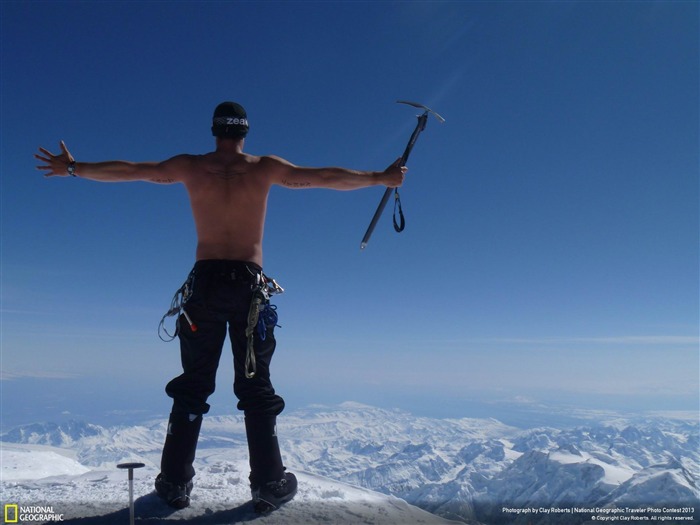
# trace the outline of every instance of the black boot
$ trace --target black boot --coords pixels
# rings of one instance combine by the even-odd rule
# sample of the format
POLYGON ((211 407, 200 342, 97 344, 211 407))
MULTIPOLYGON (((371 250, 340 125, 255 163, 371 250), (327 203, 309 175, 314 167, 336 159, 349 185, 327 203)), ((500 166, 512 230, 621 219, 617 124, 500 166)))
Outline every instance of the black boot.
POLYGON ((252 490, 252 495, 254 510, 258 513, 265 514, 279 508, 279 506, 293 499, 297 491, 297 480, 293 473, 284 473, 283 477, 278 481, 274 481, 266 483, 252 490))
POLYGON ((251 487, 256 488, 268 482, 281 480, 284 472, 276 430, 276 416, 246 416, 245 422, 251 472, 250 477, 251 487))
POLYGON ((189 495, 192 488, 191 481, 195 473, 193 466, 198 438, 203 418, 199 415, 179 414, 171 413, 168 424, 168 428, 161 461, 161 474, 159 478, 161 482, 156 488, 160 496, 167 500, 168 504, 176 508, 183 508, 189 505, 189 495), (158 486, 165 487, 164 482, 169 486, 178 487, 182 485, 185 489, 178 491, 177 498, 175 495, 169 496, 173 491, 158 490, 158 486))
POLYGON ((250 478, 253 502, 256 513, 266 513, 272 511, 293 498, 297 490, 297 479, 292 473, 286 473, 282 461, 276 431, 276 416, 246 416, 245 420, 250 460, 251 473, 250 478))
POLYGON ((185 483, 174 483, 170 482, 160 473, 155 480, 155 488, 159 497, 165 501, 170 506, 177 509, 182 509, 188 507, 190 503, 190 494, 193 486, 192 480, 185 483))

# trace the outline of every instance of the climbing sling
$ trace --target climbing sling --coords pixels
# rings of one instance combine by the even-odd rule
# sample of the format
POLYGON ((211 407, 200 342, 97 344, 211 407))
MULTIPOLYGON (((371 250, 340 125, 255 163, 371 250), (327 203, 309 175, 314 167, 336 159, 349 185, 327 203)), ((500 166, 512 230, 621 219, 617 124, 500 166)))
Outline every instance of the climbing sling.
POLYGON ((174 340, 178 333, 180 328, 180 314, 184 314, 193 332, 197 330, 197 326, 192 321, 184 309, 184 305, 192 295, 194 288, 195 273, 193 269, 184 283, 175 293, 171 301, 170 308, 163 316, 160 321, 158 328, 158 336, 162 341, 167 342, 174 340), (175 328, 172 334, 168 332, 165 323, 166 318, 176 316, 175 328))
POLYGON ((257 370, 256 366, 255 349, 254 341, 256 331, 263 342, 266 338, 268 327, 272 327, 277 326, 278 316, 276 310, 276 306, 270 304, 269 299, 272 294, 280 294, 285 291, 275 280, 268 277, 262 273, 256 275, 256 283, 253 287, 253 293, 248 315, 248 323, 246 329, 247 347, 245 365, 245 372, 246 378, 254 378, 257 370))

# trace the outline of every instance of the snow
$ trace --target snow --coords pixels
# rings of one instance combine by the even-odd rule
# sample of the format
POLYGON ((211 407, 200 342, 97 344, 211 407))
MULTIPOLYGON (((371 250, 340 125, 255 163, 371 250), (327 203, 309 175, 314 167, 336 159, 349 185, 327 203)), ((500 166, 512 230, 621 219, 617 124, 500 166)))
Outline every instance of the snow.
POLYGON ((600 481, 603 483, 616 486, 622 484, 633 476, 635 472, 633 469, 627 466, 615 465, 598 459, 587 453, 574 454, 560 450, 552 452, 549 456, 549 460, 564 464, 573 464, 586 463, 600 466, 604 470, 604 474, 600 481))
POLYGON ((2 481, 35 480, 53 476, 68 475, 79 475, 90 471, 90 469, 80 464, 71 452, 64 449, 55 449, 50 447, 13 445, 4 444, 0 450, 2 481))
POLYGON ((634 471, 628 467, 611 465, 600 461, 592 460, 603 468, 605 472, 602 482, 612 485, 620 485, 629 479, 634 475, 634 471))
MULTIPOLYGON (((383 525, 406 524, 445 525, 453 523, 412 506, 401 499, 330 480, 321 476, 299 471, 295 472, 299 481, 299 492, 294 500, 268 516, 256 517, 249 502, 248 465, 226 449, 211 449, 198 460, 199 465, 190 508, 175 512, 162 503, 153 492, 153 481, 159 470, 152 464, 134 471, 134 506, 137 523, 161 522, 204 523, 211 525, 230 525, 255 518, 261 524, 279 525, 352 524, 356 523, 383 525)), ((3 501, 26 506, 51 506, 54 512, 63 515, 64 523, 98 524, 103 525, 128 523, 128 483, 126 473, 115 468, 90 470, 64 456, 61 449, 37 449, 33 445, 3 445, 3 471, 16 473, 12 478, 3 477, 3 501), (52 476, 38 464, 42 461, 55 463, 52 476)))

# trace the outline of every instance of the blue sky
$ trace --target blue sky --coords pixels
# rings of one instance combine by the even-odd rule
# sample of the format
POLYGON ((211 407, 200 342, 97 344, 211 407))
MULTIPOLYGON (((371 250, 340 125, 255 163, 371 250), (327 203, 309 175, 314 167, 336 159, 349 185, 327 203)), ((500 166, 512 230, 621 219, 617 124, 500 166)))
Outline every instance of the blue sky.
MULTIPOLYGON (((352 192, 272 190, 265 241, 265 269, 288 290, 277 302, 281 319, 272 379, 290 405, 348 399, 449 415, 467 415, 474 402, 553 402, 621 408, 695 409, 698 405, 698 236, 698 3, 688 2, 117 2, 2 2, 2 407, 5 420, 35 411, 136 410, 144 405, 167 414, 166 382, 180 371, 177 343, 163 344, 156 336, 157 323, 193 263, 195 238, 184 187, 109 183, 42 177, 32 156, 39 145, 55 150, 63 139, 78 160, 160 160, 178 154, 211 151, 210 115, 218 102, 232 99, 247 107, 251 127, 245 150, 257 154, 277 154, 299 165, 383 169, 401 154, 415 123, 415 109, 394 102, 411 99, 432 107, 447 119, 443 125, 432 118, 413 151, 402 198, 407 224, 404 233, 394 234, 388 209, 364 253, 358 245, 383 191, 379 187, 352 192)), ((229 361, 224 357, 213 405, 222 412, 233 411, 229 361)))

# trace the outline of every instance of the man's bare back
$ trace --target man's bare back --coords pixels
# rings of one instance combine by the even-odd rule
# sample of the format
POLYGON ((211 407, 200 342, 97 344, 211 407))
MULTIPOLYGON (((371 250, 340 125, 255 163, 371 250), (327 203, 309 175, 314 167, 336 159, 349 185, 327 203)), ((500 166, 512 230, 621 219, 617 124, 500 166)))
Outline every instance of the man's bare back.
POLYGON ((271 186, 261 169, 261 158, 241 153, 232 155, 217 151, 206 155, 192 157, 190 169, 183 180, 189 195, 198 238, 196 254, 197 260, 210 259, 220 259, 250 261, 262 266, 262 245, 268 195, 271 186))
POLYGON ((197 242, 196 259, 221 259, 247 261, 263 266, 262 244, 269 191, 272 185, 280 185, 291 189, 322 188, 341 190, 352 190, 375 185, 394 187, 402 185, 406 168, 395 162, 384 171, 376 172, 358 171, 341 168, 308 168, 296 166, 283 159, 273 156, 254 156, 243 152, 244 139, 216 138, 216 151, 202 155, 179 155, 162 162, 140 162, 112 161, 92 163, 75 162, 64 143, 60 143, 61 153, 55 156, 42 147, 35 157, 45 164, 36 168, 47 172, 47 176, 66 176, 71 166, 74 175, 104 182, 134 181, 139 180, 162 184, 183 183, 188 192, 198 238, 197 242))

